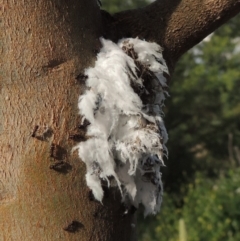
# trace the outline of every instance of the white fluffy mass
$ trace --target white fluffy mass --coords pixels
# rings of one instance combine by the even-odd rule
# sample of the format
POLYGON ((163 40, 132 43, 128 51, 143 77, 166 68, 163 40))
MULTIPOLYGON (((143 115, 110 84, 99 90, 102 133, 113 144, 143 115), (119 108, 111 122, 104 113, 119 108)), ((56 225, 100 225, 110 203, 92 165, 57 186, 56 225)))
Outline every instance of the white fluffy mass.
POLYGON ((78 104, 81 116, 89 121, 90 125, 87 128, 87 134, 90 138, 84 142, 80 142, 76 147, 80 157, 86 164, 87 170, 86 177, 87 185, 92 191, 97 200, 102 201, 104 194, 102 186, 105 183, 112 185, 118 185, 125 203, 137 207, 141 202, 145 208, 145 215, 150 213, 155 214, 159 211, 162 200, 162 191, 163 191, 161 179, 160 166, 164 165, 163 160, 163 155, 167 155, 167 150, 165 146, 167 139, 167 133, 162 118, 162 110, 163 102, 167 93, 166 91, 167 85, 163 73, 168 73, 168 69, 162 54, 162 50, 159 45, 138 39, 129 38, 120 40, 117 45, 111 41, 101 38, 102 48, 93 67, 85 70, 87 89, 84 94, 80 96, 78 104), (143 79, 147 72, 148 80, 143 79), (145 100, 149 100, 148 104, 145 100), (152 89, 149 89, 149 84, 152 89))

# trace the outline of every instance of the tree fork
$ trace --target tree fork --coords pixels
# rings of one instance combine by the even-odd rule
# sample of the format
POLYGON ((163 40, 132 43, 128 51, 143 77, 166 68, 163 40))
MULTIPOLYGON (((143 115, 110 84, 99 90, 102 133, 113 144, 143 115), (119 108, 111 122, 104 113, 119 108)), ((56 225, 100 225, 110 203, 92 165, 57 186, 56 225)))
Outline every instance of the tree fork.
POLYGON ((86 186, 85 177, 85 164, 81 162, 76 154, 71 154, 72 148, 76 143, 68 137, 77 131, 80 121, 78 114, 77 104, 79 95, 84 91, 85 80, 79 77, 85 68, 94 64, 96 53, 101 48, 99 38, 102 34, 101 17, 96 1, 74 0, 68 1, 62 0, 22 1, 7 0, 1 6, 2 22, 0 32, 5 35, 1 37, 1 73, 0 122, 0 240, 18 241, 39 240, 79 240, 83 241, 98 240, 130 240, 132 216, 122 217, 121 197, 118 193, 110 195, 104 199, 103 204, 89 200, 89 190, 86 186))
POLYGON ((191 0, 157 0, 146 7, 117 13, 110 17, 106 17, 106 13, 103 13, 105 21, 109 23, 105 29, 105 34, 115 41, 124 37, 137 37, 158 43, 158 44, 164 48, 164 56, 167 61, 170 72, 173 72, 174 67, 179 58, 188 50, 198 43, 223 24, 240 12, 240 0, 199 0, 195 1, 191 0))

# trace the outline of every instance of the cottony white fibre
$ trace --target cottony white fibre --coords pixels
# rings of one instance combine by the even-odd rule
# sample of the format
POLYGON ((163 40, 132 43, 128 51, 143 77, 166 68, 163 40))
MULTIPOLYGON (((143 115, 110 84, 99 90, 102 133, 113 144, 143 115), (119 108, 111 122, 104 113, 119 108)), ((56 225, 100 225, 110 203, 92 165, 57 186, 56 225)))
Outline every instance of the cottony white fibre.
POLYGON ((153 213, 154 214, 159 211, 162 199, 162 188, 160 168, 163 164, 163 155, 168 153, 165 146, 167 139, 167 134, 161 117, 163 102, 165 98, 167 84, 163 72, 169 73, 167 67, 162 55, 160 46, 155 43, 151 43, 137 39, 123 39, 117 44, 102 38, 101 41, 103 46, 98 56, 94 67, 86 70, 84 74, 88 77, 86 82, 87 90, 79 99, 78 106, 83 119, 87 119, 90 123, 87 129, 87 135, 91 137, 86 142, 80 142, 76 147, 78 150, 80 158, 86 163, 87 169, 86 180, 89 187, 97 200, 102 201, 104 193, 102 187, 101 180, 105 180, 110 185, 109 177, 113 177, 121 192, 125 202, 136 207, 141 203, 145 206, 145 214, 153 213), (152 91, 144 85, 151 81, 152 91), (144 80, 144 76, 148 76, 148 80, 144 80), (149 103, 144 103, 149 99, 149 103), (145 98, 145 102, 141 99, 145 98))

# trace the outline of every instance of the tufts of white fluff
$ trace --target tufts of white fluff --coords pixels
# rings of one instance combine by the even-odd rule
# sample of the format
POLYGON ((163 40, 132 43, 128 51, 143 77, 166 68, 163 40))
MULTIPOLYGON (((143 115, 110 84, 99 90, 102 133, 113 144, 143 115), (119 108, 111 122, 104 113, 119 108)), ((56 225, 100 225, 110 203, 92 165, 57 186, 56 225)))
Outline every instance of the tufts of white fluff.
POLYGON ((104 194, 100 180, 104 180, 110 185, 109 177, 114 177, 125 201, 137 207, 141 202, 145 207, 145 215, 150 213, 154 214, 159 211, 162 199, 162 184, 161 179, 160 166, 164 165, 163 160, 163 154, 167 155, 167 150, 165 146, 167 139, 167 133, 161 116, 163 103, 166 93, 164 89, 167 85, 163 72, 168 73, 168 69, 162 55, 162 50, 160 46, 155 43, 151 43, 135 38, 123 39, 117 44, 105 39, 101 38, 102 48, 98 56, 94 67, 85 70, 85 75, 88 76, 86 83, 88 88, 85 92, 79 99, 78 105, 81 115, 91 123, 87 129, 87 135, 91 137, 86 142, 80 142, 76 147, 80 157, 86 164, 87 170, 86 178, 87 184, 92 191, 97 200, 102 201, 104 194), (152 83, 155 87, 154 102, 144 105, 139 95, 135 93, 131 85, 135 84, 144 89, 144 80, 137 76, 137 70, 136 61, 145 66, 152 74, 152 83), (125 50, 132 47, 137 55, 137 59, 134 59, 127 55, 125 50))

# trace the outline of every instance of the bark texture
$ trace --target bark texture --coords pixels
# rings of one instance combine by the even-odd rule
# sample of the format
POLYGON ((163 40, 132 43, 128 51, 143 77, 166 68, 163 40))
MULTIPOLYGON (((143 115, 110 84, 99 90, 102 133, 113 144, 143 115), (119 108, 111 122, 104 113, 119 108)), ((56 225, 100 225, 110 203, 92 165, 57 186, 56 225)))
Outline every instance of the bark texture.
POLYGON ((123 211, 120 202, 121 198, 118 191, 110 190, 110 195, 106 192, 103 205, 89 199, 89 192, 85 183, 85 166, 76 154, 71 154, 71 150, 75 143, 68 137, 76 133, 81 134, 77 127, 80 121, 78 114, 77 105, 79 94, 84 91, 84 81, 79 74, 87 67, 94 64, 95 56, 100 48, 99 37, 103 35, 114 40, 123 37, 139 37, 151 41, 155 41, 165 48, 165 56, 172 71, 178 58, 186 51, 223 23, 240 11, 240 0, 200 0, 196 1, 188 0, 165 0, 157 1, 145 8, 119 13, 112 17, 104 11, 101 16, 96 0, 43 0, 39 1, 27 0, 5 0, 0 5, 1 16, 0 27, 1 66, 0 73, 0 240, 7 241, 49 241, 61 240, 102 241, 130 241, 132 232, 132 216, 122 217, 123 211))
POLYGON ((85 241, 108 240, 123 240, 128 241, 131 234, 131 217, 122 218, 123 211, 121 207, 119 195, 109 195, 109 199, 105 199, 103 205, 89 199, 89 192, 85 183, 85 166, 76 154, 71 155, 71 149, 75 144, 68 136, 78 132, 77 127, 79 123, 77 104, 78 98, 84 87, 84 82, 79 75, 85 68, 94 64, 96 54, 100 47, 99 38, 101 34, 101 17, 99 9, 95 0, 82 1, 48 0, 35 1, 27 0, 7 0, 0 6, 2 15, 1 24, 1 40, 0 127, 0 241, 44 241, 77 240, 85 241), (62 165, 53 167, 57 163, 62 165))

